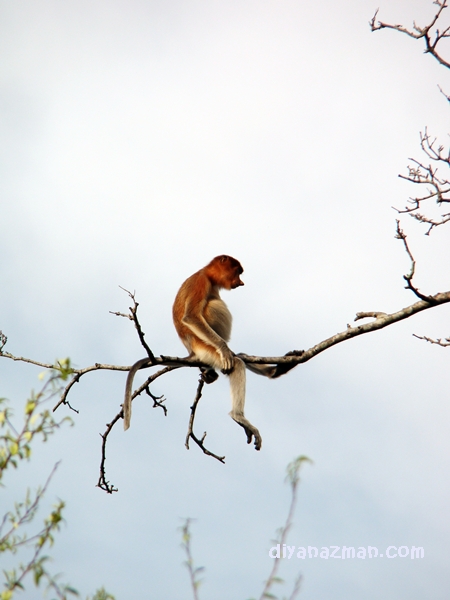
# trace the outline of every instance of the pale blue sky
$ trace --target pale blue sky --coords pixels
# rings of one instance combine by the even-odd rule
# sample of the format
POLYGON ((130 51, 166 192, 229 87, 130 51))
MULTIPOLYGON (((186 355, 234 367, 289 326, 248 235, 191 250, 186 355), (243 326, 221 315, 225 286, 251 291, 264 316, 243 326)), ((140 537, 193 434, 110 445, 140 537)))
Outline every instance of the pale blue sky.
MULTIPOLYGON (((368 0, 322 1, 84 1, 0 0, 1 203, 0 328, 9 336, 8 351, 48 362, 66 355, 79 367, 98 362, 130 364, 144 355, 131 324, 109 314, 110 309, 125 312, 130 302, 118 286, 136 290, 145 337, 156 354, 184 354, 171 322, 171 304, 181 282, 217 254, 229 253, 243 262, 245 287, 223 295, 235 318, 231 349, 269 356, 308 347, 345 328, 358 310, 394 311, 415 301, 401 280, 410 267, 402 245, 396 240, 393 205, 402 206, 414 190, 397 178, 411 156, 419 156, 419 132, 426 125, 446 142, 449 109, 436 84, 450 92, 447 74, 411 40, 391 32, 370 33, 368 23, 378 4, 368 0)), ((24 487, 42 482, 57 458, 63 461, 46 497, 49 504, 57 497, 67 500, 66 524, 54 548, 55 567, 85 595, 103 584, 120 600, 135 598, 170 600, 191 597, 177 529, 183 516, 195 518, 193 547, 196 563, 206 567, 200 598, 219 600, 257 596, 270 570, 269 543, 285 517, 290 493, 283 482, 286 463, 299 454, 309 455, 315 466, 305 466, 290 545, 424 546, 425 560, 289 561, 280 572, 290 582, 300 569, 304 576, 301 599, 366 600, 443 600, 448 597, 449 459, 448 352, 413 339, 412 333, 448 336, 449 307, 445 306, 374 334, 343 343, 273 383, 248 374, 247 414, 264 436, 261 453, 246 445, 242 431, 229 417, 229 392, 225 377, 206 390, 196 423, 213 450, 228 457, 225 466, 183 445, 197 374, 192 370, 172 373, 153 387, 167 396, 168 418, 142 398, 134 403, 132 429, 116 428, 109 441, 108 476, 120 491, 111 497, 96 489, 101 433, 122 402, 125 376, 117 373, 88 374, 74 389, 70 400, 79 411, 74 428, 64 430, 37 452, 31 464, 6 479, 9 497, 18 498, 24 487)), ((427 237, 410 219, 402 220, 418 262, 416 283, 426 294, 449 289, 448 228, 427 237)), ((1 360, 0 391, 18 406, 37 382, 39 369, 1 360)), ((390 22, 427 22, 435 7, 426 0, 392 0, 380 4, 380 17, 390 22)))

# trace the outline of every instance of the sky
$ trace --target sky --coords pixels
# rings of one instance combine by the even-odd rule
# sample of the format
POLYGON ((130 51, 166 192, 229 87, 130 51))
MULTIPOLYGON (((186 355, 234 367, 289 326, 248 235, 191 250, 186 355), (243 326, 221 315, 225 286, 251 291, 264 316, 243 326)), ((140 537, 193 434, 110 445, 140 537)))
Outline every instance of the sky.
MULTIPOLYGON (((0 328, 8 337, 8 352, 46 362, 68 356, 78 368, 100 363, 130 365, 145 355, 131 322, 109 312, 126 312, 131 300, 119 286, 136 292, 141 323, 154 354, 185 355, 171 321, 171 305, 181 282, 220 253, 231 254, 243 263, 245 287, 222 294, 233 315, 232 350, 270 356, 307 348, 345 329, 358 311, 395 311, 416 301, 401 277, 411 268, 401 243, 394 238, 396 213, 416 191, 398 177, 411 157, 420 157, 419 134, 426 127, 443 142, 447 142, 448 106, 437 85, 449 92, 448 74, 415 41, 392 31, 372 33, 368 24, 378 5, 368 0, 272 1, 32 0, 0 1, 0 199, 1 205, 0 328)), ((141 598, 168 600, 192 597, 178 527, 190 516, 195 564, 204 567, 201 600, 258 597, 273 565, 268 550, 287 513, 290 495, 284 479, 286 465, 299 454, 313 459, 302 471, 297 508, 288 544, 298 546, 424 547, 424 559, 283 560, 280 574, 287 583, 276 593, 288 595, 299 572, 303 578, 300 598, 445 600, 448 596, 450 409, 448 403, 448 351, 415 339, 412 334, 448 337, 449 306, 441 306, 383 330, 338 345, 274 382, 248 374, 246 413, 264 438, 261 453, 247 445, 243 431, 229 418, 229 392, 226 377, 205 389, 195 425, 215 453, 227 455, 224 465, 183 444, 199 374, 186 368, 159 379, 152 390, 167 397, 168 417, 142 397, 135 400, 130 431, 115 427, 108 443, 107 476, 120 490, 109 496, 97 488, 101 432, 121 407, 126 374, 102 371, 84 376, 71 393, 74 424, 36 447, 31 462, 6 477, 1 505, 4 511, 27 490, 43 483, 57 460, 62 461, 45 497, 42 517, 57 498, 66 500, 65 523, 52 550, 52 567, 85 596, 103 585, 118 599, 141 598)), ((427 238, 423 227, 403 215, 402 223, 417 262, 416 283, 424 294, 449 290, 448 229, 440 228, 427 238)), ((40 368, 1 359, 0 395, 9 398, 18 416, 31 389, 38 389, 40 368)), ((380 1, 380 19, 394 23, 428 23, 436 8, 427 0, 380 1)), ((37 597, 32 588, 22 598, 37 597)))

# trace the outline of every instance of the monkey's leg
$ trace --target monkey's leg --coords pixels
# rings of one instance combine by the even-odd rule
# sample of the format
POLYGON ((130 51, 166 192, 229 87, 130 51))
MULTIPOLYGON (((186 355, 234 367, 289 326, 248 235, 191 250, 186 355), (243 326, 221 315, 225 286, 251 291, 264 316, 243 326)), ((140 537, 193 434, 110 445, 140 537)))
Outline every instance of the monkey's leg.
POLYGON ((245 364, 239 358, 235 357, 234 362, 234 370, 229 374, 232 400, 232 409, 230 415, 234 421, 244 428, 247 436, 247 443, 251 443, 254 436, 255 450, 261 450, 262 439, 257 428, 252 425, 244 416, 245 396, 246 379, 245 364))

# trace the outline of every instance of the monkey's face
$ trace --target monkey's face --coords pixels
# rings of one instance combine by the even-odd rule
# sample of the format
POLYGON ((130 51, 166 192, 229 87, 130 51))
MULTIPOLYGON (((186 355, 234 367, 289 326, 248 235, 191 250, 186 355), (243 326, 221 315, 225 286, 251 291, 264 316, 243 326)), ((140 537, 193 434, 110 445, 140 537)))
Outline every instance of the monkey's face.
POLYGON ((228 289, 234 289, 245 284, 244 283, 240 278, 240 274, 243 272, 242 267, 240 271, 241 272, 236 271, 233 276, 231 280, 230 288, 228 289))
POLYGON ((243 273, 243 269, 239 261, 228 255, 223 255, 215 258, 209 265, 215 267, 216 280, 221 287, 228 290, 234 289, 245 284, 239 277, 243 273))
POLYGON ((244 285, 244 282, 240 279, 240 275, 243 273, 243 269, 239 262, 234 259, 230 259, 236 264, 231 263, 228 268, 225 280, 225 288, 230 290, 244 285))

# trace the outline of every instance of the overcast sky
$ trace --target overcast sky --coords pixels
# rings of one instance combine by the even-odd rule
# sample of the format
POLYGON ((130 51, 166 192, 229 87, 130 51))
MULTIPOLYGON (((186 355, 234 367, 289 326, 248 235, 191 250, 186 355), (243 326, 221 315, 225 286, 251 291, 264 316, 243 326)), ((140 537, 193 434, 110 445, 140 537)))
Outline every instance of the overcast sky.
MULTIPOLYGON (((8 337, 7 351, 46 362, 68 355, 79 368, 98 362, 129 365, 145 355, 131 323, 108 313, 127 310, 130 300, 118 285, 136 291, 143 328, 155 354, 185 355, 171 322, 171 304, 181 281, 222 252, 243 262, 245 287, 223 294, 235 318, 231 349, 261 355, 277 355, 311 346, 347 327, 358 311, 395 311, 415 301, 401 277, 411 266, 400 242, 395 239, 395 206, 402 207, 415 190, 397 177, 411 156, 419 156, 419 133, 426 126, 446 144, 449 109, 436 84, 450 92, 449 75, 413 40, 390 31, 371 33, 368 23, 378 5, 371 0, 194 0, 188 3, 175 0, 0 0, 1 205, 0 328, 8 337)), ((275 382, 248 375, 246 413, 264 437, 261 453, 247 445, 243 431, 230 419, 228 382, 224 377, 204 391, 196 426, 214 452, 227 455, 225 466, 202 454, 197 447, 185 450, 184 439, 198 375, 194 369, 175 372, 158 381, 152 390, 167 397, 167 418, 144 397, 134 401, 132 427, 125 435, 120 422, 109 438, 107 475, 120 491, 111 496, 97 489, 101 431, 120 408, 126 375, 101 371, 84 377, 71 393, 75 426, 60 431, 44 446, 37 444, 32 462, 6 477, 1 508, 45 480, 56 459, 63 461, 48 491, 44 511, 59 497, 67 501, 66 522, 54 547, 52 568, 86 595, 103 585, 120 600, 139 598, 171 600, 191 597, 178 530, 184 516, 196 519, 192 527, 195 563, 206 568, 200 599, 226 600, 258 596, 273 564, 267 553, 288 509, 289 489, 283 482, 286 464, 302 453, 315 462, 304 468, 290 545, 307 546, 423 546, 425 559, 322 560, 293 558, 282 565, 286 596, 298 571, 304 574, 300 599, 367 600, 448 599, 450 409, 448 399, 448 352, 415 339, 413 333, 438 337, 450 335, 448 305, 333 348, 275 382)), ((416 283, 425 294, 450 289, 449 229, 440 229, 429 238, 412 219, 401 219, 417 261, 416 283)), ((42 369, 0 360, 0 396, 8 396, 18 412, 42 369)), ((394 23, 427 23, 436 10, 430 0, 381 0, 379 18, 394 23)), ((20 597, 37 598, 33 590, 20 597)))

